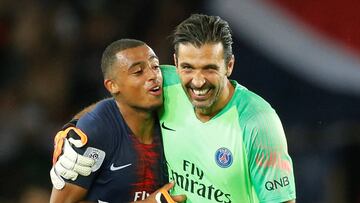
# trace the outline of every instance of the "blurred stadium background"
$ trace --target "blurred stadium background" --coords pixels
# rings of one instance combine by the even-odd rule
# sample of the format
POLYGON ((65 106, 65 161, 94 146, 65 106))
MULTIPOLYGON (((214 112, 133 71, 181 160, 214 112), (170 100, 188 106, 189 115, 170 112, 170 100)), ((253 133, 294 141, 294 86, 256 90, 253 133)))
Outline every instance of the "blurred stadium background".
POLYGON ((232 77, 270 102, 282 119, 288 141, 289 151, 293 158, 297 189, 297 203, 360 202, 360 177, 357 167, 360 153, 360 13, 360 1, 350 0, 337 1, 333 0, 304 1, 290 0, 285 1, 275 0, 210 0, 206 1, 186 0, 181 1, 169 0, 136 0, 132 1, 100 0, 66 0, 62 1, 40 0, 0 0, 0 7, 0 166, 0 203, 37 203, 48 202, 51 186, 48 173, 51 166, 52 139, 56 132, 81 108, 107 96, 102 84, 102 78, 99 64, 102 51, 111 41, 121 38, 136 38, 147 42, 159 56, 162 64, 172 64, 173 50, 169 36, 176 25, 192 13, 202 13, 218 15, 229 21, 233 31, 236 67, 232 77))

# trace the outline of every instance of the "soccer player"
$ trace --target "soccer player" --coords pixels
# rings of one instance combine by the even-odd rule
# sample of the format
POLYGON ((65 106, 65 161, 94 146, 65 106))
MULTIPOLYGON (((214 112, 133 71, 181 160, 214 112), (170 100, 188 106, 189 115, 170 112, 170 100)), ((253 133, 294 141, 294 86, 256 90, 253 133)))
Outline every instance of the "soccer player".
POLYGON ((275 111, 266 101, 237 82, 229 79, 233 69, 235 61, 232 51, 232 39, 230 27, 227 22, 217 16, 194 14, 177 26, 174 33, 174 43, 175 51, 174 58, 176 69, 171 66, 162 68, 164 78, 163 87, 164 103, 159 115, 163 140, 165 156, 167 160, 169 179, 176 182, 171 194, 186 194, 188 202, 225 202, 230 203, 251 202, 295 202, 296 194, 292 161, 288 153, 285 135, 281 122, 275 111))
MULTIPOLYGON (((60 183, 54 184, 55 188, 64 188, 61 190, 53 189, 50 202, 76 202, 84 200, 95 202, 130 202, 144 200, 144 202, 155 202, 156 191, 167 182, 166 173, 163 169, 164 159, 160 127, 154 111, 163 104, 162 85, 162 76, 159 66, 158 58, 151 48, 141 41, 130 39, 123 39, 114 42, 106 48, 103 54, 101 64, 106 89, 112 94, 113 98, 106 99, 96 104, 91 111, 83 115, 77 123, 77 128, 71 127, 68 131, 73 130, 83 138, 79 144, 83 145, 87 142, 87 147, 80 148, 72 152, 86 155, 82 160, 88 161, 92 167, 90 176, 81 176, 73 181, 68 181, 65 186, 60 183)), ((60 167, 66 167, 70 160, 64 155, 61 159, 64 165, 59 165, 51 170, 52 177, 57 175, 56 171, 61 171, 60 167)), ((57 144, 64 144, 66 148, 71 148, 70 143, 77 144, 71 140, 63 140, 60 133, 57 137, 57 144)), ((163 187, 168 190, 172 185, 168 184, 163 187)), ((82 166, 76 166, 80 171, 85 170, 82 166)))
POLYGON ((167 159, 170 180, 174 180, 176 184, 173 193, 185 193, 189 202, 295 202, 295 188, 292 161, 288 153, 286 139, 281 122, 273 108, 263 99, 235 81, 228 79, 232 72, 235 61, 232 51, 232 38, 229 24, 219 17, 195 14, 179 24, 174 31, 173 42, 175 50, 174 59, 178 76, 173 68, 169 68, 163 72, 164 78, 164 106, 160 116, 165 155, 167 159))

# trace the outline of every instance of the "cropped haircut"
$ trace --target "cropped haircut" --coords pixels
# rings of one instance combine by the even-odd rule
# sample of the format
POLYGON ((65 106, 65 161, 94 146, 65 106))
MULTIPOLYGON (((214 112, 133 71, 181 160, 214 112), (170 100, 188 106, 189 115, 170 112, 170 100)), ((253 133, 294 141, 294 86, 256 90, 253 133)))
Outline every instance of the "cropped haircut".
POLYGON ((178 55, 178 50, 179 44, 185 44, 189 43, 199 48, 206 43, 216 43, 221 42, 223 46, 225 63, 227 64, 230 60, 233 54, 232 51, 232 39, 231 30, 228 23, 224 20, 217 16, 210 16, 202 14, 193 14, 177 26, 174 31, 173 36, 173 43, 175 50, 175 54, 178 55))
POLYGON ((136 47, 144 45, 146 45, 146 43, 142 41, 133 39, 121 39, 111 43, 111 44, 107 46, 102 55, 101 63, 101 67, 104 79, 108 78, 112 70, 112 65, 117 61, 116 54, 119 52, 127 49, 136 47))

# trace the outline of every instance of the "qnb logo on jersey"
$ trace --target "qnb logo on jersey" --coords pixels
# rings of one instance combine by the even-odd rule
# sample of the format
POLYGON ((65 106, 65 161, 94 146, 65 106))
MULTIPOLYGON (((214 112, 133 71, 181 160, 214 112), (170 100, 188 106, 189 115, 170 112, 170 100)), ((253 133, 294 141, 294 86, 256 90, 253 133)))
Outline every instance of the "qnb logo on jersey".
POLYGON ((287 176, 285 176, 277 180, 267 181, 265 184, 265 188, 269 191, 277 190, 277 189, 288 186, 290 184, 289 180, 287 176))
POLYGON ((223 168, 227 168, 232 165, 233 160, 233 156, 230 150, 224 147, 220 148, 215 152, 215 160, 218 166, 222 167, 223 168))

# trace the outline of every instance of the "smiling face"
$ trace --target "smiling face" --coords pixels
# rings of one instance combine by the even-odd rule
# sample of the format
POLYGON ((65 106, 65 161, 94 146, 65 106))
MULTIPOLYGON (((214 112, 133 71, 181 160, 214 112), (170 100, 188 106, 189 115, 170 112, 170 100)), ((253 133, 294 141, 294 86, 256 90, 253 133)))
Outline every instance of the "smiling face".
POLYGON ((181 80, 182 85, 189 99, 193 105, 197 113, 213 116, 224 107, 229 100, 231 89, 230 91, 231 86, 227 77, 231 74, 233 67, 234 61, 233 57, 226 65, 225 63, 222 44, 220 43, 206 43, 200 47, 196 47, 190 43, 182 44, 184 43, 179 44, 177 55, 174 55, 175 63, 177 67, 177 70, 181 80))
POLYGON ((161 106, 163 101, 162 92, 162 75, 159 66, 159 60, 151 48, 145 45, 135 47, 123 50, 116 53, 116 60, 112 66, 112 68, 108 78, 104 82, 105 86, 118 102, 129 107, 146 110, 153 110, 156 108, 161 106))

